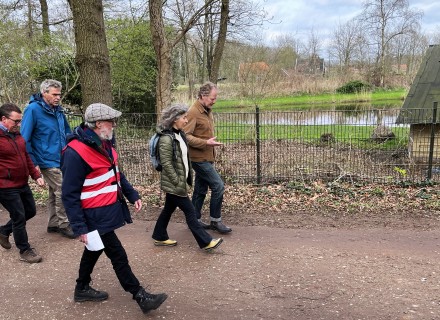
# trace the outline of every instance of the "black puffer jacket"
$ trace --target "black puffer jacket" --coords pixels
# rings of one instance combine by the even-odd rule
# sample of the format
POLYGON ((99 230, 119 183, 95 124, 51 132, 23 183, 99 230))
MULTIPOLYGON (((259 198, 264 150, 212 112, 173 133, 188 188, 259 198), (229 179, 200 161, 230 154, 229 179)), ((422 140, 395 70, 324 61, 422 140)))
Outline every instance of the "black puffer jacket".
MULTIPOLYGON (((159 140, 159 147, 160 159, 162 167, 161 176, 161 188, 164 192, 184 197, 188 196, 188 188, 192 185, 191 164, 188 154, 188 159, 189 171, 188 178, 186 178, 186 173, 179 141, 175 138, 175 133, 169 130, 160 132, 162 135, 159 140)), ((186 136, 182 130, 180 134, 186 144, 187 144, 186 136)))

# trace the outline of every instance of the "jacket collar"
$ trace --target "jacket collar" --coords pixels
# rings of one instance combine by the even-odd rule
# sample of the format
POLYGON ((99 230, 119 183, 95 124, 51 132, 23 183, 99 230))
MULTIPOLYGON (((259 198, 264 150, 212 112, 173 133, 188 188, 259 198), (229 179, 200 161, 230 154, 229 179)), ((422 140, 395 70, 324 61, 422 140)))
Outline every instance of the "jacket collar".
POLYGON ((35 102, 36 102, 42 106, 46 111, 53 112, 63 112, 64 110, 62 106, 60 105, 57 106, 53 108, 46 103, 43 98, 40 92, 35 94, 33 94, 30 99, 30 103, 35 102))
POLYGON ((202 113, 207 113, 207 115, 210 111, 210 109, 203 106, 203 105, 198 99, 195 104, 195 106, 201 114, 202 113))

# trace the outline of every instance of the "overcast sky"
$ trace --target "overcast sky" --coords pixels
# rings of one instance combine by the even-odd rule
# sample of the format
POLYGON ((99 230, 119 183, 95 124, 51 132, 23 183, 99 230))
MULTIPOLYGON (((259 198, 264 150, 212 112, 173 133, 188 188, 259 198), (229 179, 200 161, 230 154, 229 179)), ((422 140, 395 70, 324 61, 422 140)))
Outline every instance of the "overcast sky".
MULTIPOLYGON (((266 24, 263 36, 266 43, 270 43, 275 38, 280 35, 291 35, 296 39, 307 39, 312 30, 321 39, 327 39, 339 24, 343 24, 357 15, 361 13, 363 1, 359 0, 266 0, 263 5, 270 16, 273 16, 273 24, 266 24)), ((436 0, 409 0, 410 8, 418 9, 423 12, 422 23, 422 29, 424 33, 440 31, 440 1, 436 0)))

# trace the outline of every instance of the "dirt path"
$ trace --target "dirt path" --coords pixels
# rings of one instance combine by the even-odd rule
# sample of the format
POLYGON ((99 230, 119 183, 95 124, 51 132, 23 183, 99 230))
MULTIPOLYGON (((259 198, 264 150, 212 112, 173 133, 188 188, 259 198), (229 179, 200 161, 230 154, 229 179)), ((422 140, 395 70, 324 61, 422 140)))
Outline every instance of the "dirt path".
MULTIPOLYGON (((118 233, 127 250, 132 268, 143 284, 148 284, 153 292, 166 292, 170 296, 161 308, 144 316, 129 294, 125 293, 119 285, 107 258, 102 256, 94 272, 94 287, 108 291, 110 295, 109 301, 98 303, 73 303, 73 291, 82 245, 77 241, 46 233, 46 213, 40 211, 28 226, 31 242, 45 259, 41 264, 30 265, 19 261, 17 249, 7 250, 0 248, 1 272, 0 319, 131 319, 297 319, 440 319, 439 230, 422 231, 412 230, 394 230, 385 228, 346 230, 342 229, 322 230, 289 229, 233 226, 233 233, 225 237, 225 242, 217 252, 209 255, 198 248, 185 224, 172 222, 169 228, 169 234, 180 242, 175 248, 155 248, 150 239, 153 222, 136 220, 134 224, 121 228, 118 233)), ((6 211, 0 210, 0 223, 6 220, 6 211)))

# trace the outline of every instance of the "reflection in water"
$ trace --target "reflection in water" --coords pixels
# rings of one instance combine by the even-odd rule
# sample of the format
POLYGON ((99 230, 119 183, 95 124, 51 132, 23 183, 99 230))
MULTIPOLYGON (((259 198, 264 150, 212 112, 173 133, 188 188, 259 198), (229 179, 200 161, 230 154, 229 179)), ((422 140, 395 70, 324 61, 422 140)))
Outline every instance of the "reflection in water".
MULTIPOLYGON (((370 125, 374 126, 378 125, 395 126, 395 122, 401 108, 381 109, 350 108, 347 106, 343 106, 349 108, 342 110, 336 107, 331 110, 312 110, 290 111, 286 112, 282 111, 260 111, 260 124, 263 125, 354 125, 359 126, 370 125)), ((241 114, 241 123, 248 124, 255 124, 255 113, 241 114)))

